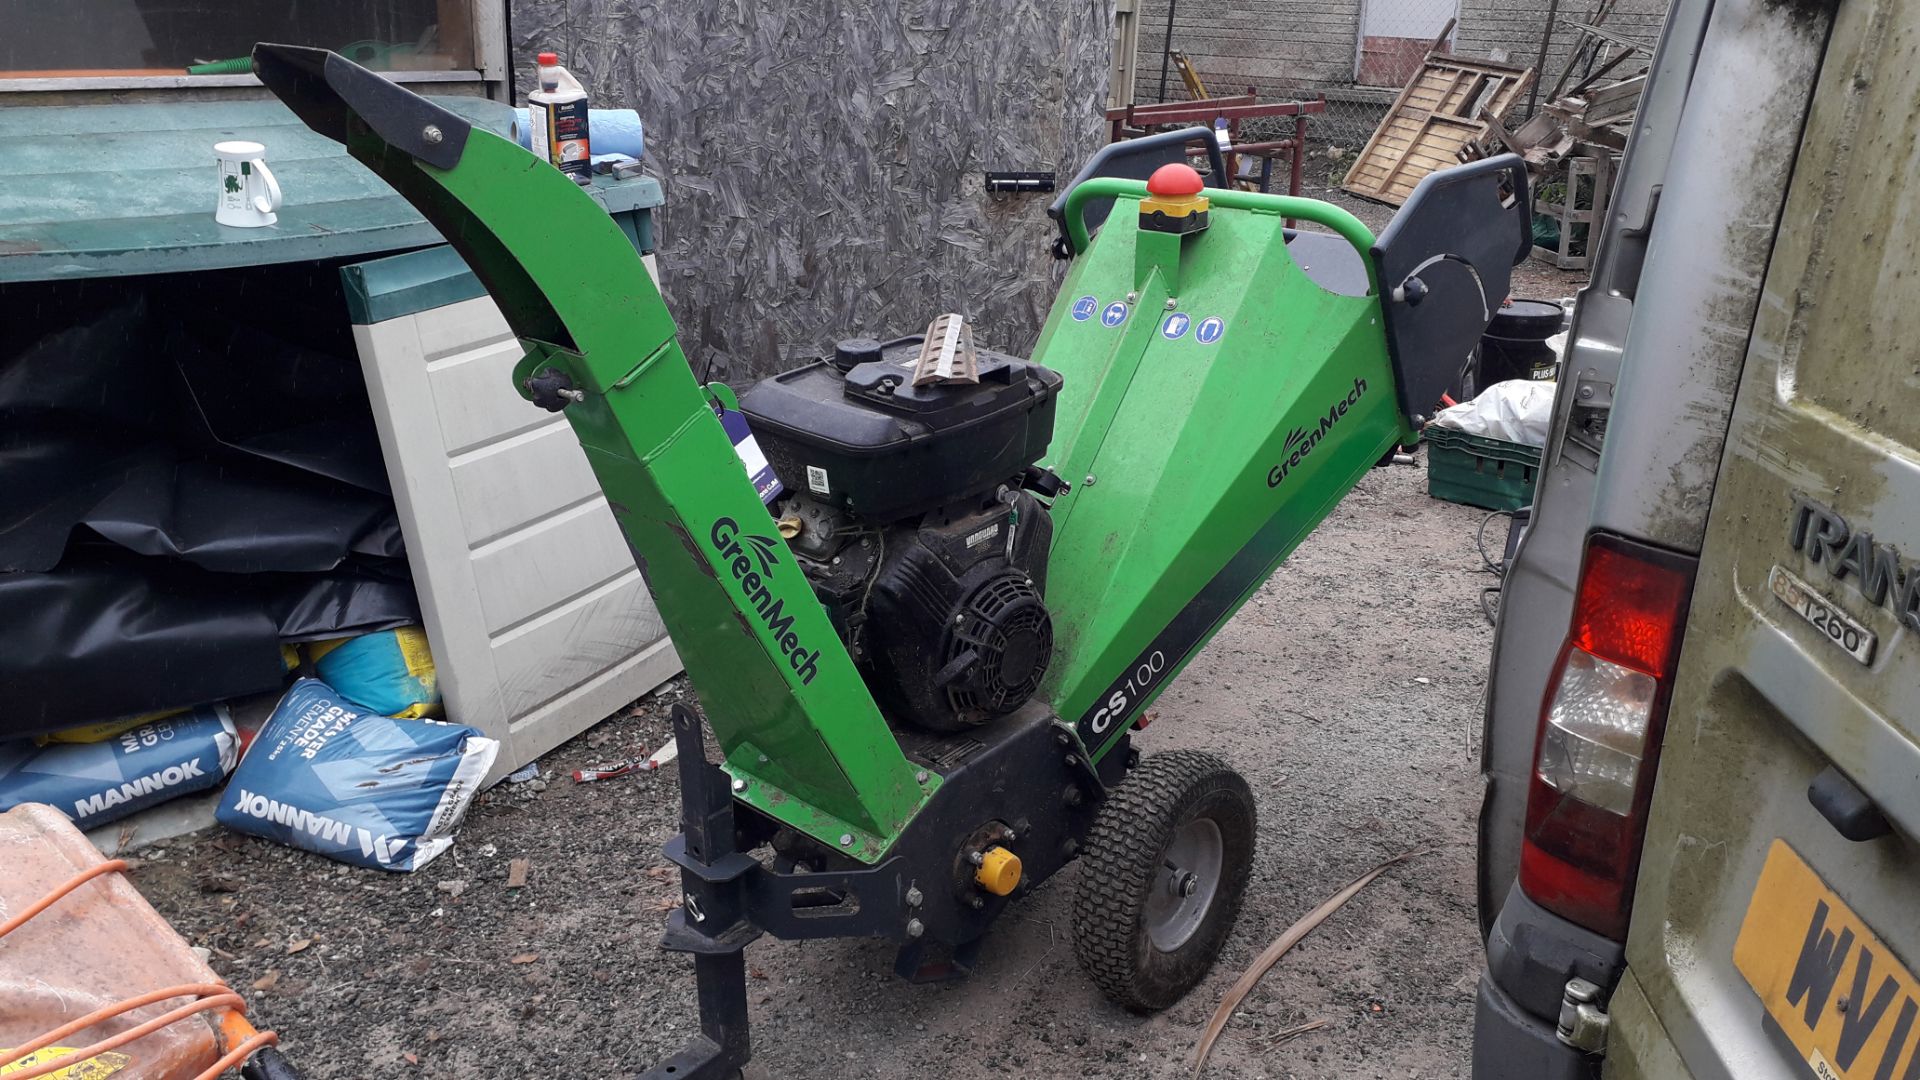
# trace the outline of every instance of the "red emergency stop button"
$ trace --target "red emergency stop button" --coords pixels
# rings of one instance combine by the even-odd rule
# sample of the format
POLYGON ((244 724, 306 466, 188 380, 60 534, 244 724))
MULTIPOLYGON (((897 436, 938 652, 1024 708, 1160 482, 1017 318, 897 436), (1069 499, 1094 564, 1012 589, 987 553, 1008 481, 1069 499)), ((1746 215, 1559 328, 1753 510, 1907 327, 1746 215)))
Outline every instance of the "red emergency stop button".
POLYGON ((1195 233, 1208 228, 1209 199, 1202 195, 1203 183, 1201 175, 1187 164, 1177 162, 1164 165, 1155 170, 1146 183, 1148 194, 1139 202, 1139 227, 1146 231, 1185 234, 1195 233))
POLYGON ((1197 196, 1203 190, 1203 178, 1195 169, 1184 163, 1177 162, 1164 165, 1153 172, 1147 181, 1147 190, 1151 195, 1163 197, 1197 196))

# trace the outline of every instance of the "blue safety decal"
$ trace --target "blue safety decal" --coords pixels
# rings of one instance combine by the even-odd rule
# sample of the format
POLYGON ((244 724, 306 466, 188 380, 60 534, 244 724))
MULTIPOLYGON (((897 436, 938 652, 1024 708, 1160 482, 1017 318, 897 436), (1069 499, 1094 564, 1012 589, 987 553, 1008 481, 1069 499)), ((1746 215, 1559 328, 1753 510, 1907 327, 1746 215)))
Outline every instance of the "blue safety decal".
POLYGON ((1168 340, 1177 340, 1186 334, 1191 322, 1190 317, 1184 313, 1175 312, 1166 316, 1161 327, 1161 335, 1168 340))
POLYGON ((1071 317, 1078 322, 1084 322, 1091 318, 1099 309, 1098 299, 1090 294, 1077 298, 1071 308, 1071 317))
POLYGON ((1125 302, 1116 301, 1106 306, 1102 313, 1101 318, 1104 325, 1108 327, 1116 327, 1122 324, 1128 316, 1129 308, 1125 302))
POLYGON ((1224 335, 1226 327, 1225 321, 1219 317, 1208 317, 1200 322, 1195 331, 1195 339, 1201 344, 1213 344, 1219 341, 1224 335))

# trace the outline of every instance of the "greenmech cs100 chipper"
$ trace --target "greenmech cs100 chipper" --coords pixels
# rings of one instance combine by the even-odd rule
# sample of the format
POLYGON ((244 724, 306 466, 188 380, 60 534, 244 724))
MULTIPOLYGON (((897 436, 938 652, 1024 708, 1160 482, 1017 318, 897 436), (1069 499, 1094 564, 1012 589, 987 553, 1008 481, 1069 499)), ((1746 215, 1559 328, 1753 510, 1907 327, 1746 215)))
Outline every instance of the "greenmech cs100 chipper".
POLYGON ((1203 977, 1229 932, 1254 854, 1255 812, 1246 782, 1212 753, 1139 754, 1128 742, 1141 713, 1367 470, 1407 442, 1461 368, 1527 249, 1525 174, 1517 157, 1498 158, 1429 175, 1378 240, 1350 213, 1324 202, 1208 187, 1184 162, 1191 139, 1206 138, 1215 178, 1225 175, 1210 131, 1173 132, 1104 148, 1055 202, 1056 253, 1072 263, 1031 358, 974 350, 974 381, 920 378, 921 338, 842 340, 827 357, 735 392, 694 379, 662 300, 627 237, 573 181, 516 146, 325 50, 262 44, 254 52, 255 73, 313 129, 338 141, 426 215, 484 283, 527 350, 513 377, 533 406, 565 412, 606 495, 686 668, 725 760, 709 764, 695 714, 677 711, 684 830, 666 847, 684 882, 663 946, 693 955, 702 1034, 647 1077, 732 1077, 749 1058, 743 951, 753 939, 871 936, 899 943, 899 973, 922 979, 966 972, 993 920, 1042 881, 1078 860, 1074 929, 1083 968, 1111 999, 1136 1011, 1168 1007, 1203 977), (779 482, 755 487, 725 427, 740 412, 779 482))

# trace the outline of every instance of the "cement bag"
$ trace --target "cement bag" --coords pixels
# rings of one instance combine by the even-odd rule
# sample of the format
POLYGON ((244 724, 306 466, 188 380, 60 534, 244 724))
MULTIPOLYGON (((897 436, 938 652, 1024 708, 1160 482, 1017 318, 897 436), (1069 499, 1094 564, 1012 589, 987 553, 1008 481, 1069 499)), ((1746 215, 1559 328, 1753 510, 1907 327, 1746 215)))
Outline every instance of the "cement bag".
POLYGON ((1488 438, 1535 447, 1544 447, 1552 421, 1552 409, 1557 384, 1549 381, 1509 380, 1491 385, 1473 399, 1441 410, 1432 421, 1434 425, 1488 438))
POLYGON ((42 746, 54 743, 98 743, 145 725, 182 714, 189 711, 183 707, 156 711, 122 719, 78 726, 48 733, 34 737, 37 744, 42 746))
POLYGON ((395 629, 346 638, 316 642, 308 645, 308 655, 319 678, 346 698, 385 716, 416 718, 441 714, 436 670, 425 633, 420 626, 404 626, 395 629))
POLYGON ((227 707, 216 704, 135 726, 98 742, 39 745, 31 738, 0 743, 0 812, 29 801, 50 804, 62 811, 81 829, 91 829, 180 796, 217 787, 234 768, 240 742, 227 707))
POLYGON ((227 827, 360 866, 399 871, 416 870, 452 846, 452 835, 496 756, 499 744, 469 727, 430 720, 396 719, 376 714, 316 679, 299 679, 293 684, 262 728, 221 800, 215 819, 227 827))

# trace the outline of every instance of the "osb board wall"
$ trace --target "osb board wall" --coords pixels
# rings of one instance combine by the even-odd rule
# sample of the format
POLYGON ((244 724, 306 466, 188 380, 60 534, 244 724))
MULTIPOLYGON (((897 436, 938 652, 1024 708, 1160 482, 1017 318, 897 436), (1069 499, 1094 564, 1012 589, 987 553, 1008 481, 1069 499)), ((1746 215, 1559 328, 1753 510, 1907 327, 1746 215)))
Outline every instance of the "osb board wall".
POLYGON ((883 337, 921 332, 934 315, 952 309, 968 314, 980 345, 1022 352, 1032 347, 1060 272, 1049 255, 1048 195, 986 195, 983 170, 1055 170, 1064 181, 1101 144, 1113 0, 511 0, 517 91, 524 98, 535 52, 552 48, 589 89, 594 107, 635 107, 646 125, 648 171, 662 180, 667 202, 656 218, 661 282, 692 363, 740 386, 857 333, 883 337))

